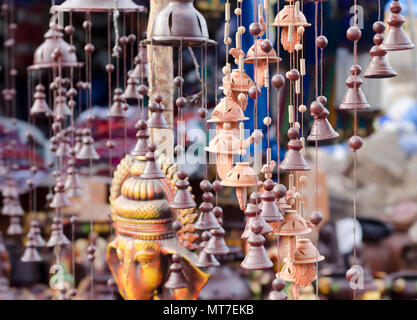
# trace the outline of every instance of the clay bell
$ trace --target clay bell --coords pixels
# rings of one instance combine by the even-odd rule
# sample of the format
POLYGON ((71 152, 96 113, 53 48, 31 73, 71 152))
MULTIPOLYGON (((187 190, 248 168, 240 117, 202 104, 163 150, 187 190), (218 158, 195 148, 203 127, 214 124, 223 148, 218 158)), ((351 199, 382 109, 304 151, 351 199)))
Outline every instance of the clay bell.
POLYGON ((216 105, 211 115, 211 119, 207 120, 207 122, 235 122, 242 121, 250 119, 245 116, 241 107, 234 100, 229 97, 226 97, 221 99, 220 103, 216 105))
POLYGON ((236 129, 226 129, 223 127, 222 129, 218 129, 215 136, 209 143, 205 150, 212 153, 229 155, 230 154, 246 155, 246 149, 249 146, 248 141, 243 142, 240 140, 239 133, 236 129))
POLYGON ((178 179, 175 184, 177 188, 173 201, 170 204, 170 208, 175 209, 188 209, 195 208, 196 204, 189 190, 188 189, 190 185, 188 181, 185 179, 187 179, 187 175, 184 171, 180 171, 177 173, 178 179))
POLYGON ((28 235, 28 239, 25 245, 26 248, 25 249, 23 256, 21 257, 21 261, 24 262, 39 262, 42 260, 36 248, 33 235, 28 235))
POLYGON ((60 217, 54 217, 53 219, 52 228, 51 226, 52 231, 49 239, 46 246, 50 247, 63 246, 70 244, 70 242, 63 232, 63 228, 60 217))
MULTIPOLYGON (((317 249, 313 244, 310 239, 297 239, 296 242, 296 248, 293 261, 292 262, 296 264, 306 264, 313 263, 321 261, 325 259, 322 255, 320 255, 317 249)), ((289 262, 289 258, 284 258, 284 262, 289 262)))
POLYGON ((170 0, 167 6, 156 15, 150 34, 150 39, 167 44, 178 44, 180 38, 183 45, 197 45, 207 41, 209 36, 206 22, 204 18, 193 6, 193 0, 170 0))
POLYGON ((20 224, 20 218, 17 216, 12 216, 10 219, 10 223, 8 228, 6 232, 7 234, 12 236, 15 235, 21 235, 23 232, 23 230, 20 224))
POLYGON ((148 142, 149 134, 147 129, 148 127, 146 122, 144 119, 141 119, 136 123, 135 127, 137 130, 136 136, 137 138, 137 142, 134 148, 130 153, 131 155, 136 156, 145 156, 148 151, 148 142))
POLYGON ((234 69, 230 74, 230 81, 225 77, 224 76, 223 82, 223 86, 225 87, 230 86, 231 91, 240 92, 248 92, 251 87, 255 85, 254 84, 252 80, 246 73, 244 69, 242 67, 242 70, 238 69, 234 69))
POLYGON ((150 143, 148 146, 148 152, 147 152, 145 157, 147 161, 144 169, 142 174, 140 176, 141 179, 160 179, 165 178, 165 175, 161 170, 158 164, 155 160, 155 152, 157 147, 154 143, 150 143))
POLYGON ((148 121, 148 128, 168 129, 169 127, 163 114, 164 110, 164 108, 162 104, 155 102, 151 102, 149 109, 151 113, 151 116, 148 121))
POLYGON ((275 201, 277 197, 273 191, 275 184, 271 179, 267 179, 269 180, 264 181, 263 186, 264 191, 261 196, 262 198, 261 217, 267 222, 281 222, 284 218, 280 212, 275 201))
POLYGON ((280 164, 280 168, 284 170, 293 171, 307 171, 311 169, 303 157, 301 150, 303 147, 302 142, 298 138, 298 130, 293 127, 288 130, 288 137, 291 139, 288 143, 288 150, 285 155, 284 159, 280 164))
MULTIPOLYGON (((225 240, 224 239, 225 234, 225 230, 223 229, 221 223, 221 219, 219 224, 220 226, 221 227, 214 229, 211 230, 211 236, 204 250, 207 253, 215 255, 223 255, 228 254, 230 250, 226 244, 225 240)), ((218 221, 219 223, 219 218, 218 221)))
POLYGON ((81 189, 83 188, 80 178, 78 174, 78 170, 73 165, 68 168, 67 173, 67 177, 65 183, 65 191, 67 191, 67 195, 69 198, 73 198, 78 197, 82 195, 81 189))
POLYGON ((38 220, 32 220, 30 225, 30 229, 28 233, 28 238, 33 235, 33 239, 35 247, 44 247, 46 244, 44 239, 42 238, 40 224, 38 220))
POLYGON ((180 254, 176 253, 172 255, 172 263, 170 267, 170 274, 168 279, 164 286, 166 288, 174 290, 176 289, 187 288, 188 286, 187 280, 183 272, 183 267, 181 262, 182 258, 180 254))
POLYGON ((94 159, 96 160, 100 158, 94 147, 94 141, 92 137, 91 136, 91 130, 89 129, 84 129, 83 132, 83 144, 80 150, 76 155, 77 160, 78 159, 87 160, 94 159))
POLYGON ((207 247, 208 241, 211 237, 211 233, 207 231, 206 231, 202 233, 201 238, 202 240, 199 245, 200 251, 196 265, 198 267, 210 267, 219 266, 220 264, 213 254, 211 254, 207 253, 204 249, 207 247))
POLYGON ((200 214, 196 223, 195 224, 195 228, 198 230, 210 230, 220 228, 220 225, 217 220, 213 213, 213 206, 212 202, 215 196, 210 192, 212 190, 212 186, 210 182, 206 180, 202 180, 200 184, 200 188, 204 191, 202 200, 204 201, 199 205, 200 214))
POLYGON ((373 41, 375 45, 371 48, 370 53, 372 58, 370 63, 364 74, 364 78, 388 78, 396 76, 397 74, 392 68, 389 62, 387 55, 387 51, 382 48, 381 45, 384 39, 383 31, 385 30, 385 25, 382 21, 378 21, 373 24, 373 29, 376 33, 374 36, 373 41))
POLYGON ((241 236, 241 239, 248 239, 252 232, 252 225, 255 224, 260 224, 262 227, 260 234, 264 235, 269 233, 273 231, 273 228, 267 224, 263 218, 261 217, 260 212, 257 205, 252 203, 248 203, 245 209, 244 213, 248 218, 245 228, 245 229, 241 236))
POLYGON ((285 292, 283 291, 286 285, 286 284, 285 280, 281 278, 277 276, 272 282, 272 285, 273 289, 270 293, 268 297, 269 300, 287 300, 287 296, 285 292))
POLYGON ((285 5, 283 9, 279 12, 274 21, 273 25, 281 27, 281 43, 284 49, 290 53, 294 52, 296 44, 300 44, 303 33, 303 28, 311 26, 302 12, 299 7, 299 3, 298 0, 294 6, 294 1, 291 0, 289 5, 285 5))
POLYGON ((64 192, 65 188, 65 186, 64 182, 60 179, 59 179, 56 184, 55 188, 54 189, 55 193, 52 202, 50 203, 50 207, 55 208, 62 208, 71 206, 71 204, 64 192))
MULTIPOLYGON (((250 167, 248 162, 238 162, 228 173, 225 179, 221 181, 222 186, 236 187, 236 195, 238 199, 241 210, 245 210, 247 199, 247 187, 256 186, 257 182, 257 175, 254 169, 250 167)), ((258 182, 259 185, 263 182, 258 182)))
POLYGON ((327 118, 329 114, 328 109, 324 107, 322 103, 318 101, 314 101, 310 107, 311 113, 314 119, 310 133, 311 134, 307 137, 307 141, 322 141, 334 139, 338 137, 339 135, 332 127, 327 118))
POLYGON ((123 91, 119 88, 116 88, 114 91, 113 102, 110 108, 108 115, 108 117, 119 118, 125 117, 125 113, 123 110, 123 99, 122 95, 123 91))
POLYGON ((307 225, 307 223, 303 217, 295 210, 286 210, 285 213, 284 221, 281 223, 278 234, 281 236, 292 236, 306 234, 311 232, 311 230, 307 225))
POLYGON ((339 108, 341 110, 361 110, 370 108, 370 107, 360 87, 363 83, 363 79, 359 75, 361 72, 361 67, 358 65, 352 65, 351 70, 350 69, 351 74, 346 81, 346 84, 348 88, 342 103, 339 108))
POLYGON ((415 45, 411 41, 402 26, 405 21, 404 16, 400 14, 402 7, 399 1, 396 0, 391 3, 390 8, 391 13, 387 21, 389 28, 388 33, 383 42, 381 48, 386 51, 395 51, 412 49, 415 45))
POLYGON ((248 239, 249 247, 248 251, 241 265, 242 268, 248 270, 259 270, 271 268, 273 264, 268 255, 264 247, 265 239, 261 233, 262 229, 262 225, 259 221, 252 223, 251 229, 252 233, 250 235, 248 239))
POLYGON ((138 80, 132 77, 129 77, 127 81, 127 85, 123 94, 123 99, 133 99, 138 100, 140 97, 138 90, 138 80))
POLYGON ((67 99, 65 95, 58 95, 54 100, 54 116, 57 117, 61 117, 63 118, 72 114, 71 110, 68 106, 67 101, 67 99))
POLYGON ((38 84, 35 89, 35 93, 33 98, 34 100, 33 104, 30 110, 30 114, 33 115, 45 114, 46 115, 51 114, 51 110, 50 110, 46 100, 45 88, 42 84, 38 84))

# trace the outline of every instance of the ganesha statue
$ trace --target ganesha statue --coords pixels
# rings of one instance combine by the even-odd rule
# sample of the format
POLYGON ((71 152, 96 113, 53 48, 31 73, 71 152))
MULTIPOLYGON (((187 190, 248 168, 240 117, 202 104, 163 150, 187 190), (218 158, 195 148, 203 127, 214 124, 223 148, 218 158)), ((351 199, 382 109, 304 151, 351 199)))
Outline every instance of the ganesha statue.
POLYGON ((136 146, 121 162, 115 171, 110 192, 110 205, 113 224, 117 235, 108 245, 106 259, 122 297, 130 300, 169 299, 197 299, 200 291, 208 281, 209 275, 196 267, 197 257, 193 251, 198 247, 193 243, 198 236, 194 232, 193 223, 197 216, 193 209, 187 210, 171 210, 169 204, 175 195, 176 165, 164 164, 163 155, 156 160, 155 152, 156 146, 147 142, 149 137, 145 120, 139 120, 137 127, 138 131, 137 135, 138 139, 136 146), (173 255, 181 256, 182 271, 187 283, 186 287, 175 289, 169 289, 164 286, 168 279, 173 255), (183 227, 178 233, 174 231, 172 225, 174 221, 180 221, 183 227))

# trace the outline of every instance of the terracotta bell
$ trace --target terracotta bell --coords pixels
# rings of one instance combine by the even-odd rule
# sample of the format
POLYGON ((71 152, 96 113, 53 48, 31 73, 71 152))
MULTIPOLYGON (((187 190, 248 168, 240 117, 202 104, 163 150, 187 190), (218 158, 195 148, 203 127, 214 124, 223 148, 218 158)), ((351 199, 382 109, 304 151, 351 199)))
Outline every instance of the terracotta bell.
POLYGON ((387 51, 382 48, 381 45, 384 39, 384 35, 385 25, 382 21, 378 21, 373 24, 373 29, 376 33, 373 38, 374 46, 370 49, 370 54, 372 58, 370 63, 364 74, 364 78, 388 78, 396 76, 397 74, 393 69, 390 64, 387 55, 387 51))
MULTIPOLYGON (((301 238, 296 240, 296 248, 294 256, 294 260, 292 262, 296 264, 306 264, 313 263, 321 261, 325 259, 322 255, 320 255, 317 249, 313 244, 310 239, 307 239, 301 238)), ((284 258, 284 262, 289 262, 289 258, 284 258)))
POLYGON ((187 288, 188 286, 187 280, 183 272, 183 267, 181 262, 182 258, 180 254, 176 253, 172 255, 172 263, 170 267, 170 274, 168 279, 164 286, 166 288, 174 290, 176 289, 187 288))
POLYGON ((279 12, 274 21, 273 25, 281 27, 281 43, 284 49, 290 53, 294 52, 296 44, 300 44, 303 31, 300 27, 308 27, 312 25, 307 22, 306 18, 300 9, 298 0, 294 5, 294 0, 289 0, 290 5, 285 5, 283 9, 279 12))
POLYGON ((260 234, 264 235, 269 233, 273 231, 273 228, 266 223, 264 219, 260 216, 260 212, 257 205, 252 203, 248 203, 245 209, 244 213, 248 218, 244 231, 241 236, 241 239, 248 239, 251 234, 252 233, 253 233, 252 229, 252 225, 255 224, 260 224, 262 227, 260 234))
POLYGON ((23 256, 21 257, 21 261, 24 262, 39 262, 42 260, 36 248, 33 235, 28 235, 28 239, 25 245, 26 248, 25 249, 23 256))
MULTIPOLYGON (((241 210, 245 210, 247 199, 247 187, 257 186, 257 175, 254 169, 250 167, 248 162, 238 162, 228 173, 225 179, 221 181, 222 186, 236 187, 236 195, 238 199, 241 210)), ((258 182, 259 185, 263 182, 258 182)))
POLYGON ((6 232, 7 234, 12 236, 15 235, 21 235, 23 232, 23 230, 20 224, 20 218, 17 216, 12 216, 10 219, 10 223, 8 228, 6 232))
POLYGON ((134 78, 130 77, 129 77, 127 81, 127 85, 123 94, 123 99, 132 99, 139 100, 140 98, 140 96, 138 90, 138 80, 134 78))
POLYGON ((61 178, 57 181, 55 188, 54 189, 55 193, 52 202, 50 203, 50 207, 55 208, 62 208, 71 206, 71 204, 66 195, 64 192, 65 189, 65 185, 61 178))
POLYGON ((149 109, 151 113, 151 116, 148 121, 148 128, 168 129, 169 127, 168 123, 167 123, 163 113, 164 112, 164 108, 162 104, 155 102, 151 102, 149 109))
MULTIPOLYGON (((311 109, 310 107, 311 113, 314 119, 311 129, 310 134, 307 138, 307 141, 322 141, 334 139, 338 137, 339 135, 333 128, 327 119, 329 114, 328 108, 327 110, 322 103, 318 101, 313 101, 311 109)), ((328 100, 323 96, 323 102, 328 100)))
POLYGON ((58 147, 55 153, 57 157, 69 157, 70 155, 69 150, 71 146, 70 145, 70 141, 68 137, 62 132, 61 131, 58 135, 59 143, 58 147))
POLYGON ((242 268, 248 270, 259 270, 271 268, 273 264, 268 255, 264 247, 265 239, 261 233, 262 229, 262 225, 259 221, 252 223, 251 229, 252 233, 250 235, 248 239, 249 247, 248 251, 241 265, 242 268))
POLYGON ((396 0, 391 3, 390 8, 391 13, 387 21, 389 28, 388 33, 383 42, 381 48, 386 51, 393 51, 406 50, 414 48, 415 46, 411 41, 402 26, 405 21, 404 16, 400 14, 402 8, 401 3, 397 0, 396 0))
POLYGON ((195 208, 196 204, 189 190, 188 189, 190 185, 188 181, 185 179, 187 179, 187 175, 184 171, 180 171, 177 173, 178 179, 175 185, 176 185, 177 189, 173 200, 170 204, 170 208, 175 209, 188 209, 195 208))
POLYGON ((264 87, 265 77, 265 71, 268 67, 270 63, 277 63, 283 60, 277 56, 276 51, 272 48, 267 54, 262 48, 262 43, 264 39, 256 39, 253 45, 249 49, 247 53, 246 59, 243 61, 246 63, 251 63, 256 64, 257 71, 256 72, 256 85, 260 88, 264 87))
POLYGON ((108 117, 119 118, 126 117, 125 113, 123 109, 123 98, 122 96, 123 92, 120 88, 116 88, 114 91, 113 102, 110 108, 108 115, 108 117))
POLYGON ((31 226, 29 231, 28 234, 28 239, 29 237, 29 236, 33 236, 33 240, 35 247, 44 247, 46 244, 45 240, 42 238, 40 224, 38 220, 32 220, 30 226, 31 226))
POLYGON ((169 44, 178 44, 180 39, 184 46, 188 46, 197 45, 207 41, 209 36, 206 22, 204 18, 193 6, 193 0, 170 0, 167 6, 156 15, 150 34, 150 39, 154 42, 169 44))
POLYGON ((75 155, 76 154, 81 150, 82 146, 82 133, 83 133, 82 129, 77 129, 75 132, 75 144, 73 148, 74 148, 75 155))
POLYGON ((134 148, 130 153, 131 155, 136 156, 145 156, 148 151, 148 142, 149 134, 147 129, 148 127, 146 122, 144 119, 141 119, 136 123, 135 127, 137 130, 136 136, 137 138, 137 142, 134 148))
POLYGON ((288 150, 285 155, 284 159, 280 164, 280 168, 284 170, 293 171, 307 171, 311 169, 303 157, 301 150, 303 146, 302 142, 298 138, 298 130, 293 127, 288 130, 288 137, 291 139, 288 143, 288 150))
POLYGON ((70 244, 70 242, 63 232, 63 228, 61 220, 59 217, 54 217, 53 219, 52 228, 51 226, 52 230, 49 240, 47 242, 47 247, 64 246, 70 244))
POLYGON ((281 236, 294 236, 299 235, 306 234, 311 232, 311 230, 307 225, 307 223, 305 219, 299 214, 298 214, 297 210, 286 210, 285 212, 284 221, 281 223, 278 234, 281 236))
POLYGON ((214 255, 223 255, 228 254, 230 250, 226 244, 225 239, 224 241, 225 231, 222 227, 222 223, 219 223, 220 227, 215 229, 211 229, 211 236, 204 250, 207 253, 214 255))
POLYGON ((206 231, 202 233, 201 238, 202 240, 199 245, 200 251, 200 252, 197 263, 196 264, 197 267, 211 267, 218 266, 221 264, 217 260, 213 254, 211 254, 207 253, 204 249, 205 249, 211 236, 211 232, 206 231))
POLYGON ((210 230, 220 228, 220 225, 217 220, 212 211, 213 207, 212 203, 214 196, 210 191, 212 190, 212 186, 210 182, 206 180, 202 180, 200 184, 200 188, 204 191, 202 200, 203 200, 199 207, 200 211, 200 214, 196 223, 195 224, 195 228, 198 230, 210 230))
POLYGON ((211 119, 207 120, 207 122, 235 122, 242 121, 250 119, 245 116, 241 107, 230 97, 226 97, 221 99, 220 103, 216 105, 211 115, 211 119))
POLYGON ((233 69, 231 73, 230 74, 230 82, 227 77, 224 77, 223 82, 223 87, 227 87, 228 86, 233 91, 244 93, 248 92, 251 87, 254 86, 252 79, 248 76, 243 68, 241 69, 237 68, 239 69, 233 69))
POLYGON ((54 116, 57 117, 64 117, 69 116, 72 114, 71 110, 68 106, 67 101, 67 99, 65 95, 59 95, 55 97, 54 102, 54 116))
POLYGON ((275 201, 276 200, 276 196, 273 190, 275 183, 270 179, 264 181, 263 186, 264 191, 261 196, 262 198, 261 217, 267 222, 278 222, 283 220, 284 218, 279 210, 277 205, 275 201))
POLYGON ((268 297, 269 300, 287 300, 287 296, 285 292, 283 291, 286 285, 286 284, 285 280, 281 278, 277 276, 272 282, 272 285, 273 289, 270 293, 268 297))
POLYGON ((363 83, 363 79, 359 75, 361 72, 361 67, 358 65, 352 65, 350 72, 351 72, 351 76, 347 77, 346 84, 348 88, 342 103, 339 107, 340 110, 361 110, 370 108, 369 104, 368 104, 365 96, 362 91, 360 87, 363 83))
POLYGON ((81 189, 83 188, 80 178, 78 174, 78 170, 75 167, 73 163, 67 170, 67 177, 65 183, 65 191, 67 191, 67 196, 70 198, 78 197, 82 195, 81 189))
POLYGON ((94 141, 92 137, 91 136, 91 130, 89 129, 84 129, 83 132, 83 144, 80 150, 76 155, 76 158, 79 159, 87 160, 94 159, 96 160, 100 158, 94 147, 94 141))
POLYGON ((45 88, 42 84, 38 84, 35 89, 35 93, 33 97, 34 101, 32 106, 30 110, 30 114, 33 115, 45 114, 46 115, 51 114, 51 110, 50 110, 46 100, 45 88))

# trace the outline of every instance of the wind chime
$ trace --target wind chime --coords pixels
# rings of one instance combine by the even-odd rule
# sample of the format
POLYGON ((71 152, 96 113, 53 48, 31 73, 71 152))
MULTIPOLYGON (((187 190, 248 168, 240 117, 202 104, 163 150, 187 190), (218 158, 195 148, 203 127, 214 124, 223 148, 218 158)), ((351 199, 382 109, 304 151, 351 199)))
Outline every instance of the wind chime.
MULTIPOLYGON (((132 84, 138 92, 139 81, 143 81, 144 69, 135 68, 134 63, 141 64, 140 57, 134 57, 135 47, 139 48, 140 33, 137 40, 133 28, 137 25, 140 32, 141 16, 146 10, 129 0, 89 1, 68 0, 57 6, 52 1, 52 16, 48 31, 45 35, 45 40, 35 51, 33 65, 28 68, 29 111, 31 123, 36 124, 36 119, 43 116, 49 118, 51 141, 50 149, 55 155, 55 160, 48 164, 56 180, 54 192, 47 195, 48 205, 56 210, 52 225, 52 232, 45 246, 54 248, 56 264, 60 264, 60 251, 72 242, 72 251, 74 251, 74 233, 70 242, 63 232, 63 208, 72 206, 68 198, 81 197, 83 187, 76 164, 77 160, 90 162, 90 178, 93 160, 97 160, 99 156, 94 147, 93 130, 92 124, 94 120, 92 113, 92 57, 95 50, 92 33, 94 27, 92 19, 93 14, 107 14, 108 26, 107 42, 108 46, 108 64, 104 67, 108 74, 109 106, 109 117, 122 117, 128 107, 127 102, 132 96, 128 94, 132 84), (126 80, 127 54, 130 45, 130 64, 133 68, 124 92, 119 89, 115 90, 114 101, 119 102, 120 97, 119 90, 123 94, 121 99, 124 103, 121 113, 115 112, 111 102, 112 82, 112 73, 115 72, 117 88, 121 88, 120 77, 126 80), (73 23, 75 15, 85 15, 82 26, 85 36, 85 45, 83 49, 85 56, 85 62, 78 62, 77 49, 74 44, 75 27, 73 23), (86 128, 75 130, 75 116, 81 112, 82 99, 81 91, 85 92, 85 106, 89 113, 86 128), (113 49, 113 55, 116 59, 116 68, 111 62, 111 19, 113 15, 116 44, 113 49), (119 18, 122 14, 123 36, 119 35, 119 18), (132 33, 125 36, 127 19, 131 22, 130 29, 132 33), (123 71, 120 68, 120 57, 123 53, 123 71), (66 12, 68 24, 64 27, 65 14, 66 12), (64 41, 64 34, 69 37, 69 42, 64 41), (34 90, 33 100, 29 98, 34 90), (138 24, 133 24, 135 16, 138 24)), ((35 249, 44 247, 45 243, 40 236, 39 222, 33 220, 28 235, 27 248, 21 261, 30 262, 40 261, 40 256, 35 249)), ((90 219, 90 244, 88 248, 88 258, 90 262, 91 277, 91 300, 94 296, 94 281, 95 237, 93 230, 93 221, 90 219)), ((59 299, 68 299, 66 288, 60 288, 59 299)), ((111 150, 114 146, 111 140, 111 121, 109 127, 109 140, 106 146, 111 150)), ((73 232, 78 219, 75 215, 70 220, 73 232)), ((71 288, 69 296, 75 297, 77 293, 75 288, 71 288)), ((35 174, 38 168, 33 165, 30 170, 35 174)), ((111 175, 111 152, 110 150, 109 172, 111 175)), ((72 273, 75 280, 74 260, 72 273)), ((140 98, 139 93, 135 96, 140 98)))
MULTIPOLYGON (((364 95, 360 88, 363 81, 360 77, 361 69, 357 62, 357 44, 361 37, 361 31, 358 26, 357 7, 357 1, 354 0, 354 25, 349 28, 346 33, 347 38, 354 43, 353 52, 353 57, 354 61, 350 71, 352 75, 345 81, 348 88, 344 99, 339 108, 342 110, 353 110, 353 136, 349 139, 348 143, 353 152, 353 174, 354 178, 353 203, 353 217, 354 221, 353 234, 354 243, 353 254, 353 266, 346 273, 346 280, 356 282, 358 281, 359 271, 356 267, 357 265, 357 254, 356 233, 357 215, 356 217, 357 203, 357 152, 363 145, 363 140, 358 134, 358 125, 357 112, 367 108, 369 108, 364 95)), ((364 75, 367 78, 389 78, 397 75, 390 65, 386 56, 389 51, 397 51, 413 49, 415 47, 402 27, 406 19, 400 14, 402 8, 399 0, 394 0, 390 6, 390 15, 387 20, 389 28, 386 36, 384 37, 385 25, 381 20, 381 9, 379 0, 378 2, 378 20, 373 25, 373 29, 375 33, 373 40, 375 46, 371 47, 370 54, 372 59, 364 75)), ((356 299, 356 285, 353 290, 353 298, 356 299)))

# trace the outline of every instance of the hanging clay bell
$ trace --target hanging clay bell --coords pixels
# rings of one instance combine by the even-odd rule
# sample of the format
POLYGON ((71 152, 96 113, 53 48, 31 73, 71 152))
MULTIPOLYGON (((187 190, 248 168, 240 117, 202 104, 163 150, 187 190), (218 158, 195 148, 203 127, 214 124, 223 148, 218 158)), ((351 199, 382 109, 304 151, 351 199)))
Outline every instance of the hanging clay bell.
POLYGON ((264 247, 265 239, 261 232, 263 227, 260 221, 255 221, 251 227, 251 232, 248 239, 249 249, 241 265, 242 268, 248 270, 258 270, 267 269, 273 267, 273 264, 268 255, 264 247))
POLYGON ((77 159, 88 160, 92 159, 96 160, 100 158, 94 147, 94 141, 92 137, 91 136, 91 130, 89 129, 84 129, 83 132, 83 143, 82 147, 78 153, 77 152, 76 157, 77 159))
MULTIPOLYGON (((247 199, 247 187, 257 186, 257 175, 254 169, 250 167, 248 162, 238 162, 228 173, 225 179, 221 181, 222 186, 236 187, 236 194, 241 210, 245 210, 247 199)), ((262 184, 262 182, 258 182, 258 184, 262 184)))
POLYGON ((244 213, 248 218, 244 231, 241 236, 241 239, 248 239, 251 234, 252 233, 253 233, 252 229, 252 225, 255 223, 256 224, 260 224, 262 227, 261 233, 262 235, 267 234, 273 231, 273 228, 265 222, 265 220, 260 216, 260 212, 257 205, 252 203, 248 203, 245 209, 244 213))
POLYGON ((177 173, 178 179, 175 184, 177 188, 173 201, 170 204, 170 208, 175 209, 188 209, 195 208, 196 204, 189 190, 188 189, 190 185, 188 181, 186 180, 187 178, 187 174, 183 171, 182 170, 177 173))
POLYGON ((6 233, 9 235, 13 236, 14 235, 21 235, 23 232, 23 230, 20 224, 20 218, 17 216, 12 216, 10 219, 10 224, 8 228, 6 233))
POLYGON ((63 132, 62 132, 58 134, 59 144, 57 149, 56 152, 55 151, 57 157, 68 157, 70 156, 69 152, 70 146, 70 142, 69 140, 63 132))
MULTIPOLYGON (((381 46, 383 50, 388 51, 395 51, 412 49, 415 45, 411 41, 402 26, 404 24, 405 20, 404 16, 400 14, 402 7, 399 1, 396 0, 391 3, 390 8, 391 13, 387 21, 389 28, 388 33, 384 40, 381 46)), ((409 7, 408 10, 412 10, 409 7)), ((412 21, 409 23, 413 23, 412 21)))
POLYGON ((148 142, 149 134, 147 129, 148 127, 146 122, 144 119, 140 119, 136 124, 135 126, 138 131, 136 132, 137 142, 134 148, 130 153, 131 155, 136 156, 145 156, 148 151, 148 142))
POLYGON ((39 262, 42 260, 36 248, 33 235, 28 235, 28 239, 25 245, 25 247, 26 247, 23 255, 20 260, 23 262, 39 262))
POLYGON ((68 168, 67 173, 67 177, 65 183, 65 191, 67 191, 67 196, 70 198, 80 197, 82 194, 81 190, 83 187, 80 178, 78 174, 78 170, 73 165, 68 168))
POLYGON ((207 253, 204 249, 207 247, 208 241, 211 237, 211 233, 207 231, 204 231, 201 236, 202 240, 199 245, 200 251, 196 265, 198 267, 212 267, 219 266, 220 264, 213 254, 211 254, 207 253))
POLYGON ((54 189, 55 192, 54 197, 50 205, 50 207, 55 208, 62 208, 71 206, 71 204, 66 195, 64 192, 65 190, 65 186, 64 182, 60 179, 59 179, 56 184, 55 188, 54 189))
MULTIPOLYGON (((294 258, 292 262, 296 264, 308 264, 312 263, 319 262, 325 259, 324 256, 320 255, 320 254, 317 249, 313 244, 310 239, 306 239, 302 238, 303 239, 296 239, 296 249, 294 254, 294 258)), ((284 262, 290 262, 288 258, 286 258, 288 257, 284 258, 284 262)))
POLYGON ((298 130, 293 127, 288 130, 288 137, 291 139, 288 143, 288 150, 285 155, 284 159, 280 164, 280 168, 284 170, 293 171, 307 171, 311 169, 303 157, 301 150, 303 146, 302 142, 298 138, 298 130))
POLYGON ((213 207, 212 203, 214 196, 210 191, 212 190, 212 186, 210 182, 206 180, 202 180, 200 184, 200 188, 204 191, 202 200, 204 201, 199 205, 200 214, 196 223, 195 224, 195 228, 198 230, 210 230, 220 228, 220 225, 217 220, 212 211, 213 207))
POLYGON ((275 199, 276 201, 276 196, 273 190, 275 183, 271 179, 267 179, 269 180, 264 181, 263 186, 264 191, 261 196, 262 198, 261 217, 267 222, 281 222, 284 218, 282 214, 281 214, 276 204, 275 199))
POLYGON ((247 53, 246 59, 243 61, 246 63, 251 63, 256 64, 256 77, 255 81, 257 86, 260 88, 264 86, 265 78, 265 71, 268 67, 270 63, 277 63, 283 60, 277 56, 276 51, 272 48, 267 52, 264 51, 262 47, 262 42, 266 39, 256 39, 253 45, 249 49, 247 53))
POLYGON ((47 247, 65 246, 66 245, 70 244, 70 242, 63 232, 63 228, 60 217, 54 217, 53 219, 52 228, 51 226, 52 231, 49 239, 47 242, 47 247))
POLYGON ((116 88, 114 91, 113 102, 108 113, 108 117, 117 118, 122 118, 126 116, 124 111, 123 110, 123 98, 122 96, 123 92, 120 88, 116 88))
POLYGON ((204 249, 206 253, 219 255, 223 255, 229 253, 230 249, 228 248, 224 239, 225 234, 225 230, 222 228, 223 222, 222 216, 223 212, 223 210, 219 207, 215 207, 213 210, 213 214, 214 214, 220 226, 219 228, 211 230, 212 237, 209 239, 206 248, 204 249))
POLYGON ((252 80, 246 73, 244 69, 242 67, 242 70, 238 69, 233 69, 231 73, 230 74, 230 82, 225 76, 223 80, 223 87, 219 88, 222 89, 225 87, 229 86, 232 91, 243 93, 248 92, 251 87, 255 85, 254 84, 252 80))
POLYGON ((76 155, 81 149, 82 147, 82 133, 83 133, 82 129, 77 129, 75 132, 75 144, 73 148, 76 155))
MULTIPOLYGON (((327 118, 329 114, 328 109, 324 107, 322 103, 318 100, 312 103, 310 107, 311 114, 314 119, 310 133, 311 134, 307 137, 307 141, 322 141, 334 139, 338 137, 339 135, 332 127, 327 118)), ((319 97, 325 98, 322 100, 327 102, 327 100, 324 96, 319 97)))
POLYGON ((141 97, 140 96, 138 92, 138 80, 134 79, 136 78, 129 77, 129 78, 127 81, 127 85, 123 94, 123 99, 133 99, 137 100, 141 97))
POLYGON ((35 88, 35 93, 33 97, 34 101, 32 106, 30 110, 30 114, 33 116, 34 115, 42 114, 42 113, 46 115, 51 113, 51 110, 50 110, 46 100, 45 88, 42 84, 38 84, 35 88))
POLYGON ((298 214, 297 210, 286 210, 285 212, 284 221, 281 223, 278 234, 281 236, 294 236, 299 235, 306 234, 311 232, 311 230, 307 225, 307 223, 303 217, 299 214, 298 214))
POLYGON ((348 88, 342 103, 339 108, 341 110, 361 110, 370 108, 369 104, 368 104, 365 96, 362 91, 360 87, 363 83, 363 79, 359 75, 361 72, 361 67, 358 65, 352 65, 350 70, 351 76, 347 77, 346 84, 348 88))
POLYGON ((221 99, 220 103, 216 105, 211 115, 211 119, 207 120, 207 122, 235 122, 242 121, 250 119, 245 116, 242 109, 239 104, 234 101, 231 97, 226 97, 221 99))
POLYGON ((152 39, 152 43, 161 43, 171 45, 181 44, 185 46, 201 45, 208 40, 209 35, 206 22, 204 18, 193 6, 193 0, 170 0, 167 6, 156 15, 150 34, 150 39, 152 39))
POLYGON ((45 240, 42 238, 40 224, 38 220, 32 220, 31 222, 31 226, 29 231, 28 236, 33 235, 33 239, 35 247, 44 247, 46 244, 45 240))
POLYGON ((187 288, 188 286, 187 280, 183 272, 183 267, 181 262, 182 258, 180 254, 176 253, 172 255, 172 263, 170 267, 170 274, 168 279, 164 286, 165 288, 174 290, 176 289, 187 288))
POLYGON ((54 104, 54 116, 57 117, 65 118, 66 116, 70 116, 72 113, 67 104, 67 99, 65 95, 59 95, 55 97, 54 104))
POLYGON ((164 108, 162 104, 155 102, 151 102, 149 109, 151 113, 151 116, 148 121, 148 128, 152 128, 165 129, 169 128, 168 124, 163 114, 164 110, 164 108))
POLYGON ((293 53, 295 49, 295 45, 301 43, 301 39, 304 31, 304 27, 308 27, 312 25, 307 22, 306 17, 300 9, 298 0, 294 6, 294 0, 289 0, 289 5, 285 5, 283 9, 278 13, 273 23, 273 25, 281 27, 281 43, 284 49, 290 53, 293 53))
POLYGON ((384 35, 385 25, 382 21, 378 21, 373 24, 373 29, 376 33, 373 38, 374 46, 370 49, 370 54, 372 58, 370 63, 364 74, 364 78, 388 78, 396 76, 397 74, 392 68, 389 62, 387 55, 387 51, 382 48, 381 45, 384 39, 384 35))

